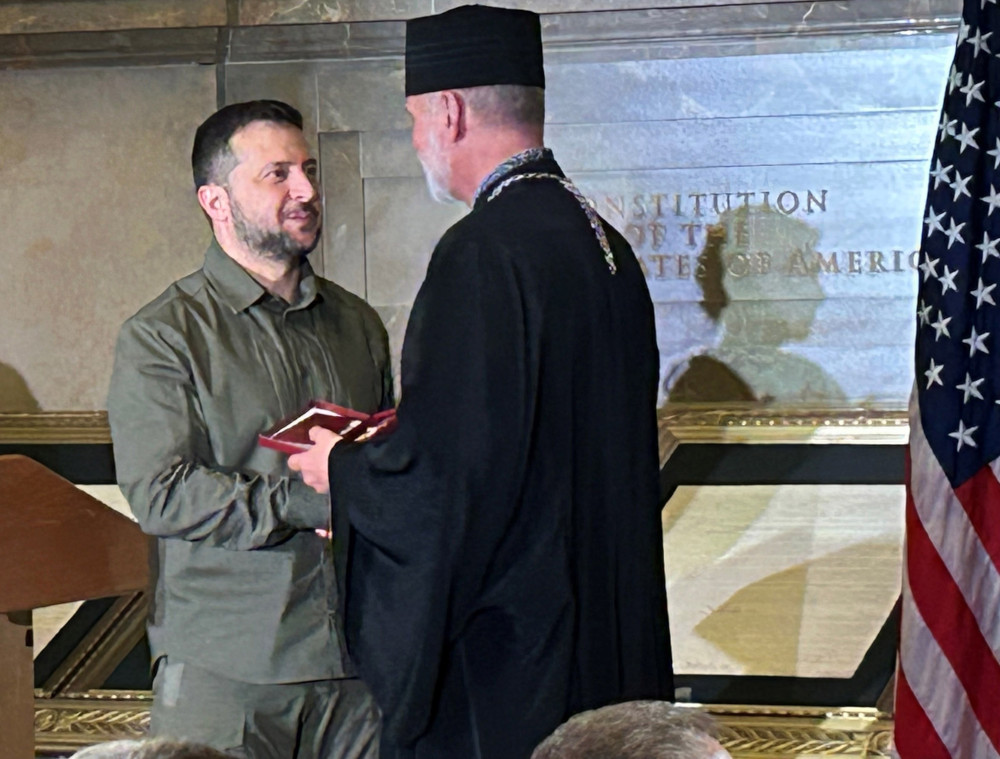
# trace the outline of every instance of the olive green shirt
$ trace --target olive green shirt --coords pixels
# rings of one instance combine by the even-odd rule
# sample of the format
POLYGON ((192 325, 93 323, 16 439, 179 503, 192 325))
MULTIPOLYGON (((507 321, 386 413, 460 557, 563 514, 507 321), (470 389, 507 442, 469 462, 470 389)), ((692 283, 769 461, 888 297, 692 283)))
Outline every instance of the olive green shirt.
POLYGON ((291 305, 271 295, 213 242, 202 269, 174 283, 124 324, 118 338, 108 403, 118 482, 143 530, 158 539, 154 571, 156 590, 148 633, 154 658, 166 655, 239 680, 255 683, 295 682, 352 676, 337 615, 337 586, 328 543, 313 531, 329 524, 329 503, 287 470, 287 456, 258 445, 257 434, 302 409, 310 399, 323 399, 368 412, 392 406, 392 385, 386 332, 376 312, 361 299, 315 274, 304 261, 298 302, 291 305))

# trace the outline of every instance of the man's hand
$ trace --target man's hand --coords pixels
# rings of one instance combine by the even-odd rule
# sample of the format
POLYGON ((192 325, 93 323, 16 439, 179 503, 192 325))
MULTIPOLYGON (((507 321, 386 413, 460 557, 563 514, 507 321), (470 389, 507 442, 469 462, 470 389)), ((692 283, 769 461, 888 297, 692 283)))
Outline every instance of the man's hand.
POLYGON ((317 425, 309 430, 309 436, 314 444, 311 449, 289 457, 288 462, 289 468, 294 471, 301 472, 303 481, 309 486, 321 494, 329 493, 329 485, 328 463, 331 450, 342 438, 338 435, 317 425))

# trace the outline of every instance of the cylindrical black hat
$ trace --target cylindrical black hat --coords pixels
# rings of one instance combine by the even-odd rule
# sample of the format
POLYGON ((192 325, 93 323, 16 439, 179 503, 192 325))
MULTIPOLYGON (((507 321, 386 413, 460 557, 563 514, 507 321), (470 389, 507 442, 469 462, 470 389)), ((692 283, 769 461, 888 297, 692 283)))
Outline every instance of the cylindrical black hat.
POLYGON ((405 92, 407 96, 446 90, 488 85, 511 84, 545 87, 539 17, 534 12, 477 5, 459 6, 441 14, 412 19, 406 23, 405 92))

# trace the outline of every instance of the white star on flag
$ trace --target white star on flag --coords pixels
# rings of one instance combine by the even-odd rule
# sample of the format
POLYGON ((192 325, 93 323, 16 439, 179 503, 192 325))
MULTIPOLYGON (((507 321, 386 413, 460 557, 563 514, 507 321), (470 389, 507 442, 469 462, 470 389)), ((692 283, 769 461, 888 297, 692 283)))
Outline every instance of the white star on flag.
POLYGON ((969 74, 965 85, 958 90, 966 96, 966 108, 970 105, 973 99, 986 102, 979 90, 984 86, 985 82, 975 82, 971 74, 969 74))
POLYGON ((934 211, 933 206, 928 206, 928 214, 924 221, 928 228, 927 233, 927 237, 931 236, 934 232, 939 230, 944 233, 944 229, 940 222, 941 219, 945 216, 944 212, 937 214, 934 211))
POLYGON ((924 274, 924 280, 925 282, 932 277, 937 278, 936 264, 937 265, 941 259, 932 259, 926 256, 924 260, 918 267, 924 274))
POLYGON ((987 39, 992 35, 992 31, 982 35, 981 30, 977 29, 975 35, 966 39, 965 41, 973 46, 974 50, 974 56, 978 56, 979 52, 985 52, 988 54, 990 51, 988 45, 985 44, 987 39))
POLYGON ((987 216, 990 216, 996 208, 1000 207, 1000 194, 998 194, 995 187, 991 186, 990 189, 990 194, 979 199, 987 203, 989 207, 987 212, 987 216))
POLYGON ((938 279, 942 286, 942 296, 950 290, 958 291, 954 281, 955 278, 959 272, 958 268, 952 272, 945 263, 943 274, 938 279))
POLYGON ((978 335, 976 331, 974 324, 971 331, 970 337, 962 340, 963 343, 969 345, 970 349, 969 354, 970 358, 975 355, 977 351, 989 354, 989 352, 984 342, 986 338, 990 336, 989 332, 978 335))
POLYGON ((964 443, 972 447, 976 447, 976 444, 972 438, 972 434, 978 429, 978 426, 973 426, 965 429, 964 422, 960 420, 958 429, 947 436, 954 438, 958 441, 957 446, 957 450, 961 450, 964 443))
POLYGON ((955 223, 953 217, 950 221, 949 229, 944 232, 949 239, 947 248, 950 250, 956 239, 964 245, 965 241, 960 232, 967 222, 963 222, 957 225, 955 223))
POLYGON ((927 378, 927 390, 934 384, 937 384, 943 387, 943 383, 940 377, 941 370, 944 368, 944 365, 936 365, 932 357, 930 364, 930 368, 926 371, 924 373, 927 378))
POLYGON ((982 263, 985 263, 990 256, 995 256, 1000 258, 1000 252, 997 251, 997 247, 1000 242, 1000 238, 995 239, 991 239, 986 231, 984 233, 982 243, 976 245, 975 247, 982 252, 982 263))
POLYGON ((930 176, 934 178, 934 189, 936 190, 941 182, 950 184, 950 179, 949 174, 953 166, 943 166, 939 159, 937 162, 937 167, 931 171, 930 176))
POLYGON ((978 287, 969 294, 973 295, 976 299, 976 307, 978 311, 984 301, 992 305, 996 305, 990 293, 996 288, 996 284, 985 286, 981 276, 978 281, 978 287))
POLYGON ((961 73, 957 68, 954 62, 949 73, 947 93, 949 96, 954 90, 960 86, 962 77, 961 73))
POLYGON ((988 151, 987 150, 987 154, 994 157, 994 169, 1000 168, 1000 136, 996 140, 997 145, 996 149, 988 151))
POLYGON ((960 154, 964 153, 965 148, 968 147, 978 150, 980 148, 974 139, 975 135, 981 129, 977 128, 972 130, 968 129, 967 125, 963 123, 961 129, 961 133, 957 138, 961 145, 960 150, 960 154))
POLYGON ((986 378, 982 378, 972 381, 969 373, 966 373, 965 381, 955 387, 963 392, 964 396, 963 403, 968 403, 970 396, 982 400, 983 396, 978 390, 978 386, 984 382, 986 378))
POLYGON ((960 173, 956 170, 956 179, 949 185, 954 191, 954 196, 953 201, 958 201, 962 194, 971 198, 971 194, 967 188, 967 186, 973 177, 971 174, 966 177, 962 177, 960 173))
POLYGON ((929 324, 930 320, 930 313, 932 309, 932 306, 924 304, 921 299, 917 312, 920 324, 920 326, 925 326, 929 324))
POLYGON ((947 114, 942 113, 941 120, 938 126, 938 132, 944 134, 951 136, 955 136, 955 125, 957 124, 957 120, 949 120, 947 114))
MULTIPOLYGON (((943 335, 946 337, 950 337, 950 333, 947 327, 948 323, 952 320, 952 317, 945 318, 939 309, 938 321, 933 323, 930 326, 936 331, 935 342, 943 335)), ((932 366, 933 364, 933 358, 932 360, 932 366)))
POLYGON ((968 39, 971 28, 965 21, 964 18, 960 21, 960 25, 958 33, 958 45, 968 39))

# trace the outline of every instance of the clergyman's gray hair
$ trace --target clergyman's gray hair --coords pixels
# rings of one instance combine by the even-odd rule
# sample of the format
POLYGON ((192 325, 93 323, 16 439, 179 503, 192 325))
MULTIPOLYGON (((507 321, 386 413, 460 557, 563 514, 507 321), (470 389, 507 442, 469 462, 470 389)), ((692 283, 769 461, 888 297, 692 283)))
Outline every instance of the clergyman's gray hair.
POLYGON ((710 716, 696 708, 679 706, 663 701, 632 701, 576 714, 560 726, 534 750, 531 759, 712 759, 719 756, 728 756, 717 742, 714 722, 710 716))
POLYGON ((483 123, 490 126, 505 127, 530 126, 539 128, 544 124, 545 110, 544 89, 522 85, 487 85, 458 90, 463 96, 468 107, 475 112, 483 123))
POLYGON ((90 746, 74 754, 70 759, 230 759, 226 754, 204 745, 185 741, 174 741, 159 739, 151 740, 120 740, 90 746))

